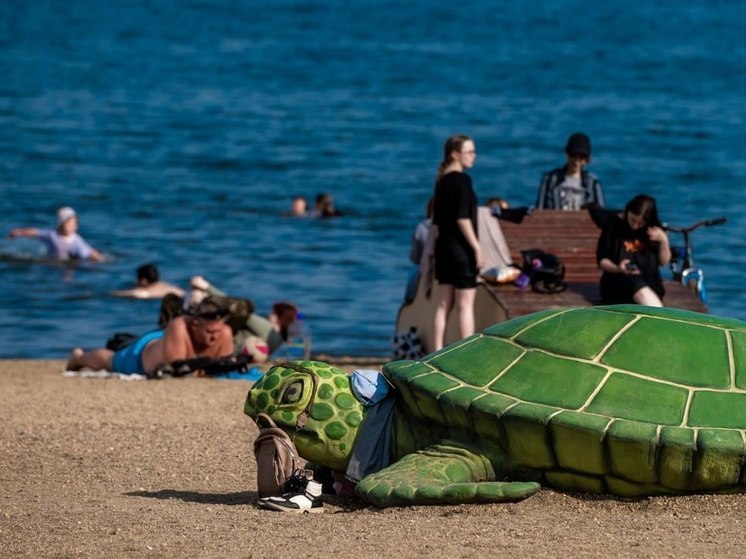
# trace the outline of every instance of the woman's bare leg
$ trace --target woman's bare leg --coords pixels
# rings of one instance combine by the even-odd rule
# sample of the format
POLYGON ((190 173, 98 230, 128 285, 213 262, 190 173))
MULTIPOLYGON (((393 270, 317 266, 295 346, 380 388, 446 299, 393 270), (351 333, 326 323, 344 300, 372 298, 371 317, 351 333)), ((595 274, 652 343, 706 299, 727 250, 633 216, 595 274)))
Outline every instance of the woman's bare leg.
POLYGON ((112 360, 114 352, 105 348, 101 348, 85 352, 80 348, 74 348, 71 353, 67 365, 67 369, 75 371, 84 368, 89 368, 95 371, 100 370, 112 371, 112 360))
POLYGON ((453 286, 449 285, 438 284, 435 291, 436 303, 436 308, 433 325, 432 338, 430 347, 430 351, 436 351, 443 348, 448 314, 453 303, 454 290, 453 286))
POLYGON ((634 293, 633 297, 633 301, 638 304, 643 305, 654 307, 663 307, 662 301, 658 295, 651 288, 646 286, 640 289, 634 293))
POLYGON ((459 324, 459 332, 461 339, 474 333, 475 328, 474 304, 476 292, 476 288, 470 288, 466 289, 455 289, 455 308, 458 314, 459 324))

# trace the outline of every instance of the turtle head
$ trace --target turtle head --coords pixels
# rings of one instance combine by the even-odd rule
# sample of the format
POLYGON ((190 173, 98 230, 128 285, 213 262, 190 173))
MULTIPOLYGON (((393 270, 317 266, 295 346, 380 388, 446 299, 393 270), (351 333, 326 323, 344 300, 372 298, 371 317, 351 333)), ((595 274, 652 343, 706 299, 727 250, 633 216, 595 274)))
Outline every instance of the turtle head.
POLYGON ((245 401, 244 412, 255 420, 260 413, 268 414, 277 425, 293 437, 298 453, 303 457, 317 464, 327 466, 338 471, 345 471, 364 413, 364 408, 352 393, 348 375, 343 371, 324 363, 311 361, 293 361, 272 367, 250 390, 245 401))

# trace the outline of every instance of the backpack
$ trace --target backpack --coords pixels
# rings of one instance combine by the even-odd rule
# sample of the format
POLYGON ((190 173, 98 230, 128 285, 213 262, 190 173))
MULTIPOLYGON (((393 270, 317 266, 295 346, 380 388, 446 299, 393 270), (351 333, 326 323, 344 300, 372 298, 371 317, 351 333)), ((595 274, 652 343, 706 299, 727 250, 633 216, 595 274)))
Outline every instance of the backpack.
POLYGON ((139 337, 134 334, 129 333, 125 332, 117 332, 111 337, 106 341, 105 347, 110 350, 115 352, 120 350, 128 346, 137 340, 139 337))
POLYGON ((259 434, 254 443, 254 453, 257 464, 257 489, 259 498, 277 495, 294 490, 292 485, 296 479, 307 479, 299 456, 291 438, 282 429, 278 428, 269 415, 262 413, 256 417, 256 422, 260 429, 259 434))
POLYGON ((567 290, 567 285, 564 280, 565 272, 565 266, 557 256, 553 254, 545 252, 539 249, 530 249, 532 250, 521 251, 524 263, 523 268, 524 273, 530 278, 530 283, 534 291, 541 293, 557 293, 567 290))

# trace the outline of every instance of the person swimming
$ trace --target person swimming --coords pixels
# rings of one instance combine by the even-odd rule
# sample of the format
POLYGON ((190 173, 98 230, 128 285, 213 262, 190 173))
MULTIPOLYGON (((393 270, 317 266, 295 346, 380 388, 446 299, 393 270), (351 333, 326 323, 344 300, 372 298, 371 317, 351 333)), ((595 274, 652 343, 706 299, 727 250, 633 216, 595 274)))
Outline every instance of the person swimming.
POLYGON ((162 298, 171 293, 181 297, 185 294, 184 290, 173 284, 160 280, 160 275, 157 267, 153 264, 146 264, 137 268, 136 273, 136 287, 130 289, 113 291, 111 295, 119 297, 125 297, 141 299, 162 298))
POLYGON ((45 244, 49 258, 60 261, 81 260, 88 260, 100 263, 104 258, 100 252, 90 246, 78 233, 78 217, 74 209, 68 206, 60 208, 57 212, 57 229, 40 229, 29 227, 14 228, 7 234, 11 239, 22 237, 38 238, 45 244))

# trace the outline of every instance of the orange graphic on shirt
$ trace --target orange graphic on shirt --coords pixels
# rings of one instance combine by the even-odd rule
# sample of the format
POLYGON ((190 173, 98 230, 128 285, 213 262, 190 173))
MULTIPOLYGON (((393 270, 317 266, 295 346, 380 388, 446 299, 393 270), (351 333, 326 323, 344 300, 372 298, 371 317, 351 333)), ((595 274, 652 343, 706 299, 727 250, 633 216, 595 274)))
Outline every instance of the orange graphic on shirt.
POLYGON ((624 247, 626 252, 632 254, 640 252, 646 249, 647 247, 646 243, 638 239, 631 241, 624 241, 624 247))

